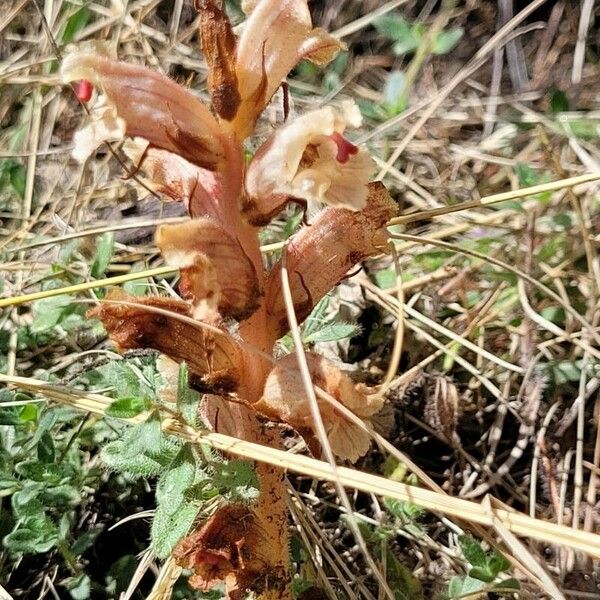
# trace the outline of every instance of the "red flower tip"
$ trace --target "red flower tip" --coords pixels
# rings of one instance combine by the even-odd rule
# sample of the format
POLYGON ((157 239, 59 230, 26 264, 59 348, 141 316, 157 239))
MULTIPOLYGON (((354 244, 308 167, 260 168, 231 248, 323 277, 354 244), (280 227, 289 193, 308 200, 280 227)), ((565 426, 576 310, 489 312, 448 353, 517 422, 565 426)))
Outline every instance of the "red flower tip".
POLYGON ((91 99, 93 91, 93 87, 92 83, 88 80, 82 79, 84 80, 77 81, 74 85, 74 90, 77 97, 80 102, 86 103, 91 99))
POLYGON ((336 158, 339 163, 345 164, 349 159, 351 155, 355 155, 358 151, 358 147, 353 144, 339 133, 335 131, 330 137, 336 144, 338 149, 336 158))

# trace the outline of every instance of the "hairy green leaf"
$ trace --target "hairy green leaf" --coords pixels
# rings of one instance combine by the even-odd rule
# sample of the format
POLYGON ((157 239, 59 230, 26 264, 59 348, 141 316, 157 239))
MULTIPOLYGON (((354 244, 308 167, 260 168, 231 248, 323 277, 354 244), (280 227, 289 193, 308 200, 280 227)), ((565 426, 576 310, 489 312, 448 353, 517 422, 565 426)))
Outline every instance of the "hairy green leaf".
POLYGON ((149 409, 151 405, 150 401, 146 398, 132 397, 125 397, 112 402, 106 411, 106 415, 117 418, 131 418, 149 409))
POLYGON ((156 553, 159 558, 165 558, 170 555, 176 544, 187 534, 193 523, 199 510, 198 506, 194 504, 185 502, 179 506, 179 508, 175 513, 171 513, 167 506, 168 503, 160 504, 157 508, 154 517, 151 530, 152 545, 156 553))

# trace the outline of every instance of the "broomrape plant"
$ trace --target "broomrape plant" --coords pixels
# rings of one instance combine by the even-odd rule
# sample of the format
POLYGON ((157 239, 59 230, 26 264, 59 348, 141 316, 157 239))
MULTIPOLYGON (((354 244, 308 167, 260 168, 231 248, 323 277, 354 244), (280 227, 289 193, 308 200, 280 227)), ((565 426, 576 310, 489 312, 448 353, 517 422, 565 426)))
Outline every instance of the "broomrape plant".
MULTIPOLYGON (((290 202, 325 204, 314 220, 293 236, 283 251, 294 307, 299 322, 359 262, 386 246, 385 224, 395 213, 395 205, 381 183, 369 183, 374 168, 370 156, 344 137, 345 129, 360 126, 360 114, 353 102, 315 110, 278 126, 247 163, 243 146, 253 132, 257 120, 289 72, 302 59, 325 65, 343 48, 341 43, 321 29, 313 28, 306 0, 262 0, 244 3, 247 20, 237 40, 219 0, 195 0, 200 16, 202 47, 209 69, 208 86, 212 105, 206 106, 185 88, 147 68, 114 60, 82 48, 65 57, 61 73, 89 108, 89 122, 75 134, 74 156, 82 161, 103 142, 128 140, 122 146, 153 189, 186 206, 191 218, 183 224, 160 226, 155 237, 166 263, 180 269, 179 297, 131 297, 116 291, 89 314, 100 318, 113 341, 122 349, 153 348, 174 361, 188 365, 190 386, 203 394, 199 414, 203 427, 255 442, 280 446, 277 431, 263 427, 264 418, 294 426, 312 448, 319 448, 295 353, 270 361, 276 341, 289 330, 282 284, 282 260, 266 271, 261 257, 258 231, 290 202)), ((173 552, 180 564, 192 570, 191 584, 203 590, 223 581, 229 598, 242 598, 249 590, 264 598, 289 598, 287 511, 283 471, 270 465, 256 464, 260 493, 253 504, 222 502, 209 519, 195 524, 173 552)), ((326 359, 310 352, 307 357, 313 382, 366 420, 381 407, 381 398, 354 382, 326 359)), ((320 407, 331 447, 338 458, 355 461, 369 450, 369 437, 325 402, 320 407)))

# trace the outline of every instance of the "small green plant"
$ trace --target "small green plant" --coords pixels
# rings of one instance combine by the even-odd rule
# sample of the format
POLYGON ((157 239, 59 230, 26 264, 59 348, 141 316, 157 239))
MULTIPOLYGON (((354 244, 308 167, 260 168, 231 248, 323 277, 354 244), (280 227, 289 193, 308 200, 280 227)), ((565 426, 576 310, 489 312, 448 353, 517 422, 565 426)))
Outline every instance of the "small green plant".
MULTIPOLYGON (((339 341, 359 335, 361 331, 360 325, 337 319, 334 315, 327 315, 327 311, 331 297, 325 296, 317 305, 301 327, 302 339, 305 345, 309 346, 317 343, 324 342, 339 341)), ((286 350, 291 351, 293 348, 293 341, 289 333, 281 339, 280 343, 286 350)))
MULTIPOLYGON (((156 477, 156 509, 151 531, 152 545, 157 555, 162 558, 167 557, 179 541, 186 535, 200 511, 207 506, 215 506, 219 499, 240 503, 250 503, 258 497, 259 489, 258 479, 250 463, 239 460, 226 460, 206 447, 183 443, 178 437, 163 434, 159 409, 160 404, 155 403, 154 408, 146 420, 133 426, 126 426, 119 438, 106 445, 102 451, 102 459, 112 469, 132 476, 156 477)), ((183 362, 179 368, 179 373, 176 405, 170 409, 179 414, 183 420, 193 427, 198 427, 198 405, 201 395, 188 387, 188 367, 183 362)), ((122 418, 128 418, 136 416, 152 407, 152 402, 145 396, 128 396, 117 399, 110 407, 106 415, 122 418)))
POLYGON ((512 564, 494 549, 486 551, 479 542, 469 535, 459 537, 459 544, 465 559, 471 566, 466 576, 456 576, 452 578, 448 585, 447 593, 442 596, 440 600, 455 600, 486 592, 513 592, 521 589, 518 581, 511 577, 499 578, 510 570, 512 564))
MULTIPOLYGON (((416 22, 410 23, 401 15, 397 13, 380 17, 375 23, 375 27, 382 36, 393 42, 393 52, 397 55, 413 54, 423 43, 427 34, 427 27, 424 23, 416 22)), ((445 29, 438 34, 432 42, 431 53, 438 55, 446 54, 453 49, 465 33, 461 27, 452 27, 445 29)))
MULTIPOLYGON (((452 27, 444 29, 431 38, 426 25, 419 22, 410 23, 401 15, 397 13, 383 16, 375 21, 375 27, 383 37, 393 42, 392 51, 399 56, 415 54, 414 67, 413 71, 417 70, 424 57, 429 54, 440 55, 446 54, 452 50, 460 40, 464 33, 462 27, 452 27)), ((414 74, 409 67, 406 73, 397 69, 389 72, 383 92, 383 101, 382 105, 371 110, 372 116, 376 117, 379 111, 381 118, 389 118, 401 113, 407 108, 410 90, 413 84, 414 74)))
POLYGON ((396 600, 424 600, 423 592, 421 583, 412 573, 410 569, 397 559, 391 547, 391 543, 395 535, 395 528, 388 526, 376 526, 359 520, 358 524, 362 534, 373 556, 385 565, 386 578, 396 600))

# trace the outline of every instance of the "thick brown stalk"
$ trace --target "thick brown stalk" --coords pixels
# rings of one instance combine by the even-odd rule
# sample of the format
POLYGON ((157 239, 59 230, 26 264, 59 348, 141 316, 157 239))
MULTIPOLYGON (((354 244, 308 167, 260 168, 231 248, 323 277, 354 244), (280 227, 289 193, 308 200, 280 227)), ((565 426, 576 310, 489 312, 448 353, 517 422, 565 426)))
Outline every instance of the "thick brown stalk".
MULTIPOLYGON (((254 535, 249 535, 247 540, 253 544, 248 550, 256 561, 248 563, 248 569, 239 569, 237 586, 229 592, 232 599, 243 598, 244 586, 259 594, 257 597, 285 599, 290 598, 288 566, 289 545, 286 502, 287 491, 282 470, 267 464, 256 463, 255 467, 260 483, 260 495, 255 505, 250 508, 254 535), (252 572, 253 567, 261 572, 252 572)), ((235 403, 218 396, 206 396, 204 401, 203 418, 215 431, 253 442, 279 447, 280 441, 277 431, 264 427, 256 412, 248 407, 258 402, 262 394, 265 382, 271 367, 271 362, 254 353, 245 353, 238 397, 243 403, 235 403)), ((266 326, 267 319, 264 296, 260 296, 259 306, 250 318, 240 324, 240 335, 246 343, 270 355, 276 340, 266 326)), ((236 223, 236 228, 231 234, 244 242, 244 250, 252 261, 259 276, 259 288, 264 291, 265 282, 257 232, 243 223, 240 218, 236 223)))

